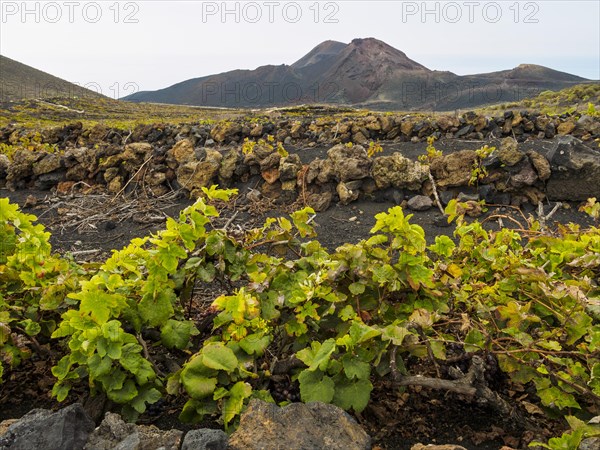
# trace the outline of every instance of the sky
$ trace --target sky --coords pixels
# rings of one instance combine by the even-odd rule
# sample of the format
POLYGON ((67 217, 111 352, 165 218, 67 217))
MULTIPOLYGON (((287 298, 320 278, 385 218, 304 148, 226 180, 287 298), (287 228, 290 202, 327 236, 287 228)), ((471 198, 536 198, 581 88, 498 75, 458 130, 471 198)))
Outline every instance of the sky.
POLYGON ((95 1, 77 0, 55 1, 0 1, 0 54, 116 98, 141 90, 156 90, 189 79, 236 69, 251 69, 268 64, 290 64, 299 59, 322 41, 335 40, 347 43, 356 38, 375 37, 406 53, 408 57, 434 70, 448 70, 460 75, 510 69, 522 63, 538 64, 592 79, 600 80, 600 1, 539 0, 535 1, 365 1, 173 1, 95 1))

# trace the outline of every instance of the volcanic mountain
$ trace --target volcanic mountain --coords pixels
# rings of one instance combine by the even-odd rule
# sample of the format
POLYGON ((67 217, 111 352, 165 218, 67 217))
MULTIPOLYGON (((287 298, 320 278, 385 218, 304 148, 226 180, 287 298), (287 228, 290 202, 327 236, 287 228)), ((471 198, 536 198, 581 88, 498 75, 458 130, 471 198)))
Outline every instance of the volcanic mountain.
POLYGON ((0 54, 0 101, 14 101, 29 98, 35 98, 40 99, 58 97, 101 97, 101 95, 77 85, 4 56, 0 54))
POLYGON ((521 65, 514 69, 484 74, 461 76, 445 71, 433 71, 411 59, 404 53, 377 39, 355 39, 349 44, 333 41, 324 41, 292 65, 262 66, 254 70, 238 70, 187 80, 161 90, 140 92, 127 96, 124 100, 139 102, 152 102, 206 106, 252 108, 317 103, 335 103, 375 109, 400 110, 405 109, 448 110, 516 100, 534 96, 543 90, 563 88, 587 81, 583 78, 536 65, 521 65))

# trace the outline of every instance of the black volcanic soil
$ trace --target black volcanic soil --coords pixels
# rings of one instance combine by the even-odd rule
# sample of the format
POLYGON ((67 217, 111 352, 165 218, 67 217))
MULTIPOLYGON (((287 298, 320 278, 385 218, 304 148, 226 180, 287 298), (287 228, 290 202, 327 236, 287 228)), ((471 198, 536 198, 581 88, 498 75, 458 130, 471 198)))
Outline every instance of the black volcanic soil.
MULTIPOLYGON (((560 425, 545 418, 538 418, 539 433, 535 435, 521 426, 454 395, 414 388, 401 392, 379 383, 373 391, 371 404, 357 419, 368 431, 379 449, 409 449, 413 443, 455 443, 470 449, 498 449, 504 445, 513 448, 524 448, 524 443, 535 437, 539 439, 560 433, 560 425)), ((108 256, 111 250, 121 248, 133 238, 143 236, 162 228, 164 221, 125 220, 120 222, 118 217, 106 217, 79 233, 76 227, 69 225, 69 207, 82 197, 58 197, 50 191, 23 191, 11 192, 0 188, 0 195, 22 206, 24 211, 36 215, 52 234, 51 241, 55 250, 61 252, 74 252, 77 260, 100 261, 108 256)), ((48 361, 30 360, 6 378, 6 382, 0 386, 0 420, 19 417, 34 407, 59 408, 48 395, 52 382, 48 361)), ((319 240, 331 250, 346 242, 355 242, 367 237, 375 222, 374 215, 395 205, 392 201, 384 200, 379 202, 362 199, 347 206, 332 205, 327 211, 318 214, 314 221, 319 240)), ((239 203, 235 209, 224 209, 223 223, 236 214, 230 226, 251 227, 260 225, 267 216, 286 214, 290 209, 289 205, 239 203)), ((161 208, 156 209, 156 204, 145 205, 145 200, 129 197, 118 200, 146 214, 151 207, 152 216, 173 216, 192 202, 184 197, 174 198, 161 208)), ((166 401, 158 415, 144 417, 144 422, 151 422, 162 428, 190 429, 177 421, 179 403, 174 399, 166 401)), ((439 234, 452 234, 453 226, 436 226, 436 219, 442 215, 433 207, 430 211, 414 213, 412 221, 423 227, 430 242, 439 234)), ((563 223, 574 222, 586 226, 592 225, 591 219, 577 211, 577 204, 557 211, 551 220, 563 223)), ((436 147, 446 152, 470 148, 481 148, 482 142, 452 140, 436 142, 436 147)), ((415 158, 424 151, 426 144, 385 144, 386 152, 401 151, 407 156, 415 158)), ((479 221, 493 214, 509 215, 524 223, 521 214, 512 207, 500 206, 491 208, 479 221)), ((304 161, 325 156, 326 148, 288 149, 300 154, 304 161)), ((522 144, 524 151, 530 146, 543 154, 551 145, 550 140, 522 144)), ((83 400, 83 392, 74 392, 69 401, 83 400)), ((523 214, 536 216, 533 208, 525 208, 523 214)), ((495 221, 489 220, 488 227, 498 226, 495 221)), ((240 186, 240 192, 245 192, 248 186, 240 186)))

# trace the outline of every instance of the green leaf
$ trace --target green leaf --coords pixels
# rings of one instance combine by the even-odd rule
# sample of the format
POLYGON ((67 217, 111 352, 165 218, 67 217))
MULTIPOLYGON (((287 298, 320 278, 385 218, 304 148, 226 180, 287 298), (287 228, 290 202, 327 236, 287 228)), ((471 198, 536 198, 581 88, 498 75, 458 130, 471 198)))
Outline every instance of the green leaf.
POLYGON ((120 359, 122 355, 123 347, 121 342, 108 342, 108 344, 106 349, 106 353, 111 359, 116 360, 120 359))
POLYGON ((359 358, 350 354, 346 354, 342 359, 343 368, 346 376, 349 379, 357 378, 358 379, 368 379, 370 375, 371 365, 367 362, 363 361, 359 358))
POLYGON ((219 254, 223 251, 224 247, 224 237, 221 235, 213 232, 207 236, 206 241, 206 253, 211 256, 216 255, 214 254, 219 254))
MULTIPOLYGON (((8 341, 11 335, 11 329, 6 323, 11 319, 7 311, 5 312, 0 311, 0 348, 8 341)), ((0 304, 0 307, 4 306, 0 304)))
POLYGON ((498 354, 497 357, 499 366, 502 371, 509 374, 511 379, 516 383, 525 384, 539 376, 535 368, 521 363, 518 360, 511 356, 502 354, 498 354))
POLYGON ((114 390, 118 390, 122 389, 127 378, 126 374, 123 370, 119 369, 114 369, 110 373, 97 377, 97 379, 103 386, 105 391, 108 392, 114 390))
POLYGON ((530 334, 522 331, 517 328, 513 327, 508 327, 503 330, 506 334, 511 336, 522 346, 526 348, 533 344, 534 340, 530 334))
POLYGON ((56 397, 57 401, 61 402, 65 400, 68 395, 70 388, 67 384, 64 384, 60 382, 58 382, 54 384, 52 391, 52 396, 56 397))
POLYGON ((430 340, 430 346, 433 354, 435 358, 442 360, 446 360, 446 355, 445 346, 443 342, 439 341, 430 340))
POLYGON ((131 402, 131 406, 140 414, 144 413, 146 409, 146 404, 154 404, 162 397, 160 392, 154 388, 148 388, 139 393, 131 402))
POLYGON ((102 336, 110 341, 115 342, 122 342, 124 333, 121 327, 121 322, 117 320, 112 320, 103 324, 101 327, 102 336))
MULTIPOLYGON (((573 395, 563 391, 559 388, 555 386, 553 386, 543 389, 538 388, 537 393, 541 400, 543 405, 548 406, 555 407, 559 409, 570 408, 575 408, 580 409, 580 406, 575 399, 573 395)), ((536 384, 537 387, 537 381, 536 384)))
POLYGON ((474 352, 479 350, 483 348, 485 344, 486 340, 485 336, 477 329, 471 329, 467 334, 465 338, 465 351, 470 352, 474 352))
POLYGON ((600 436, 600 427, 597 423, 593 425, 592 421, 587 423, 574 416, 567 415, 565 418, 569 424, 572 430, 579 430, 579 429, 583 430, 583 435, 586 437, 595 437, 600 436))
POLYGON ((80 300, 80 311, 86 314, 89 314, 96 323, 102 324, 107 322, 111 314, 111 309, 122 305, 123 301, 123 298, 114 294, 110 294, 100 291, 86 291, 76 295, 74 294, 70 296, 80 300))
POLYGON ((213 281, 216 275, 216 267, 212 264, 207 264, 199 267, 196 272, 200 281, 204 282, 209 283, 213 281))
POLYGON ((220 387, 216 389, 213 394, 213 400, 219 400, 222 398, 229 396, 229 392, 226 388, 222 387, 220 387))
POLYGON ((211 396, 216 388, 217 384, 217 378, 210 378, 199 376, 194 376, 194 374, 185 369, 182 371, 181 378, 182 384, 187 393, 194 399, 200 399, 211 396))
POLYGON ((230 389, 228 398, 224 401, 223 408, 223 420, 226 427, 231 420, 239 414, 240 414, 243 408, 245 399, 251 396, 252 392, 252 388, 248 383, 240 381, 234 384, 230 389))
POLYGON ((409 265, 406 269, 407 275, 407 279, 409 283, 414 290, 418 290, 420 286, 424 286, 431 287, 433 284, 432 280, 433 278, 433 271, 430 269, 419 263, 418 265, 409 265))
POLYGON ((90 318, 86 316, 82 316, 79 311, 75 310, 69 310, 62 315, 62 321, 57 329, 52 333, 51 338, 58 339, 64 337, 71 336, 79 330, 82 330, 89 327, 91 322, 92 322, 90 318))
POLYGON ((174 255, 167 252, 163 252, 165 253, 161 253, 161 258, 160 260, 162 265, 168 272, 172 273, 176 271, 178 266, 178 258, 174 255))
POLYGON ((142 347, 137 344, 130 343, 123 346, 121 357, 119 360, 120 364, 127 370, 136 376, 137 382, 142 385, 155 378, 155 374, 150 362, 148 361, 141 355, 142 347))
POLYGON ((553 340, 549 340, 547 341, 541 341, 537 342, 537 345, 542 348, 548 350, 557 351, 561 351, 562 347, 559 342, 553 340))
POLYGON ((344 321, 348 321, 356 318, 358 316, 357 315, 354 309, 351 305, 346 305, 339 311, 338 315, 340 319, 344 321))
MULTIPOLYGON (((222 189, 215 185, 211 185, 210 188, 203 187, 201 188, 203 192, 209 200, 220 200, 225 202, 229 201, 230 198, 238 193, 238 189, 222 189)), ((200 202, 201 200, 197 201, 200 202)))
POLYGON ((181 387, 181 376, 182 368, 177 371, 169 375, 167 380, 166 387, 166 392, 171 395, 177 395, 181 387))
POLYGON ((285 218, 282 217, 277 219, 278 224, 283 230, 287 232, 291 232, 292 230, 292 225, 290 221, 285 218))
POLYGON ((238 361, 233 351, 220 342, 206 344, 200 352, 202 359, 202 363, 207 367, 217 370, 223 370, 227 372, 233 371, 238 366, 238 361))
POLYGON ((275 401, 272 396, 270 392, 267 390, 253 390, 252 393, 252 398, 257 398, 265 402, 270 403, 275 403, 275 401))
POLYGON ((32 336, 34 336, 40 333, 41 329, 41 327, 39 323, 35 322, 30 319, 26 319, 26 320, 20 322, 20 324, 24 329, 27 335, 32 336))
POLYGON ((348 332, 352 340, 355 344, 359 344, 370 340, 377 336, 381 335, 381 331, 377 330, 377 329, 363 323, 362 321, 356 320, 352 324, 348 332))
POLYGON ((579 429, 572 432, 566 432, 562 434, 562 436, 549 439, 548 444, 535 441, 529 444, 530 447, 534 447, 539 446, 553 450, 574 450, 578 448, 580 444, 583 437, 583 430, 579 429))
POLYGON ((590 380, 588 383, 591 388, 596 395, 600 396, 600 362, 593 364, 590 374, 591 375, 590 380))
POLYGON ((138 310, 141 317, 147 324, 153 327, 157 327, 165 323, 174 313, 172 303, 176 301, 175 293, 170 289, 163 290, 146 293, 138 305, 138 310))
POLYGON ((110 372, 113 363, 112 359, 107 356, 101 357, 96 353, 89 358, 88 362, 88 366, 90 370, 90 377, 96 378, 106 374, 110 372))
POLYGON ((135 398, 138 393, 133 380, 126 380, 121 389, 112 390, 108 390, 107 393, 108 398, 116 403, 121 404, 128 403, 135 398))
POLYGON ((235 295, 227 296, 222 295, 213 301, 213 305, 221 309, 230 314, 234 322, 239 325, 243 323, 248 318, 253 318, 259 314, 259 302, 249 293, 242 287, 235 295))
POLYGON ((373 274, 373 281, 377 283, 381 286, 394 280, 396 276, 396 273, 393 267, 389 264, 382 264, 375 267, 371 269, 373 274))
POLYGON ((270 343, 272 338, 270 335, 265 335, 262 333, 253 333, 240 340, 239 343, 240 347, 247 353, 250 355, 254 355, 261 356, 264 352, 267 347, 270 343))
POLYGON ((300 388, 301 398, 303 402, 320 401, 320 402, 329 403, 332 401, 335 391, 335 384, 333 380, 319 371, 315 371, 303 370, 298 377, 300 388))
POLYGON ((401 346, 406 336, 412 334, 407 328, 392 324, 387 326, 383 329, 382 336, 382 341, 391 341, 393 345, 397 346, 401 346))
POLYGON ((365 292, 365 286, 363 283, 355 282, 351 284, 350 284, 348 288, 353 295, 359 295, 365 292))
POLYGON ((52 367, 52 374, 59 380, 64 379, 69 371, 72 365, 69 354, 60 359, 56 366, 52 367))
POLYGON ((199 334, 199 332, 191 321, 180 321, 169 319, 161 329, 161 341, 163 345, 168 348, 176 348, 182 350, 186 349, 190 343, 191 337, 199 334))
POLYGON ((108 351, 108 345, 109 341, 106 339, 102 337, 101 337, 97 339, 96 344, 96 352, 97 352, 99 356, 103 357, 107 355, 108 351))
POLYGON ((198 422, 202 420, 202 416, 197 413, 196 407, 199 403, 198 401, 192 398, 185 403, 179 416, 179 420, 185 423, 191 423, 198 422))
POLYGON ((446 235, 442 235, 440 236, 436 236, 435 240, 435 244, 428 246, 429 250, 435 253, 440 256, 446 257, 450 257, 453 251, 456 246, 454 242, 446 235))
POLYGON ((361 412, 367 405, 369 401, 371 392, 373 387, 371 383, 368 379, 361 379, 356 381, 350 381, 337 383, 335 386, 335 392, 333 402, 338 406, 346 410, 352 409, 356 412, 361 412))
POLYGON ((185 423, 196 423, 201 421, 205 415, 211 415, 217 412, 217 403, 211 400, 206 400, 200 401, 193 399, 189 399, 185 404, 179 417, 180 420, 185 423))
POLYGON ((190 257, 185 263, 183 268, 186 272, 190 270, 191 269, 196 269, 201 266, 202 262, 203 264, 203 259, 199 257, 190 257))
POLYGON ((306 324, 298 322, 294 317, 292 320, 288 321, 285 325, 285 329, 287 333, 291 336, 295 335, 296 336, 300 336, 305 335, 308 329, 306 324))
POLYGON ((574 313, 570 316, 568 321, 566 325, 568 332, 568 337, 567 344, 572 345, 583 336, 587 334, 592 323, 592 318, 583 312, 579 311, 574 313))
POLYGON ((383 244, 388 242, 388 238, 386 235, 380 234, 379 235, 375 235, 369 238, 366 242, 367 245, 371 247, 383 244))
POLYGON ((309 223, 310 216, 314 216, 315 212, 312 208, 306 207, 301 210, 293 212, 291 215, 292 220, 300 235, 303 238, 311 236, 314 236, 314 229, 309 223))
POLYGON ((326 370, 331 354, 335 351, 336 347, 335 339, 329 339, 321 343, 317 341, 313 341, 310 348, 306 348, 296 353, 296 357, 309 366, 309 371, 314 371, 318 369, 323 371, 326 370))

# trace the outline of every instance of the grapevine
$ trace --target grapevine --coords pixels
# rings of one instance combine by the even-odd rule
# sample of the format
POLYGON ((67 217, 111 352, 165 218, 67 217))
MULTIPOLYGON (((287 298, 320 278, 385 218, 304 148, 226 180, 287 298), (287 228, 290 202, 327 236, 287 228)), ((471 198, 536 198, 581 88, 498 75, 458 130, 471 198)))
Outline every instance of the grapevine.
MULTIPOLYGON (((559 226, 554 232, 523 234, 518 230, 487 231, 480 222, 464 220, 465 210, 454 202, 445 211, 457 223, 453 238, 440 235, 428 246, 424 231, 399 206, 378 214, 370 237, 356 244, 344 244, 331 253, 319 243, 311 223, 315 213, 308 207, 285 218, 268 218, 263 226, 234 235, 214 223, 219 214, 214 202, 229 201, 237 192, 212 187, 193 205, 167 221, 164 231, 133 241, 90 274, 65 257, 51 256, 46 231, 3 199, 0 222, 5 244, 0 261, 0 279, 8 288, 0 299, 0 327, 11 330, 0 344, 3 355, 14 354, 14 330, 50 333, 63 356, 52 370, 57 380, 52 394, 63 401, 73 387, 83 383, 123 407, 123 413, 132 420, 165 395, 186 397, 180 419, 193 422, 218 413, 225 427, 233 428, 249 399, 282 400, 276 385, 283 375, 290 378, 301 400, 333 403, 356 414, 367 408, 374 385, 384 379, 397 386, 417 384, 472 396, 502 412, 524 417, 523 411, 489 387, 487 379, 500 370, 512 384, 532 387, 536 394, 530 398, 551 415, 563 414, 575 430, 558 439, 578 439, 593 434, 575 417, 595 411, 600 398, 600 228, 581 229, 574 225, 559 226), (204 333, 188 313, 195 286, 217 282, 231 289, 212 301, 212 330, 204 333), (179 361, 176 367, 166 368, 153 359, 153 352, 172 356, 179 361), (411 360, 425 361, 428 372, 415 374, 411 360), (159 338, 150 345, 144 338, 146 330, 155 330, 159 338), (62 317, 56 326, 48 322, 46 311, 62 317), (35 245, 37 256, 25 252, 28 245, 35 245)), ((541 230, 534 221, 529 228, 541 230)), ((297 398, 288 393, 284 401, 297 398)))

